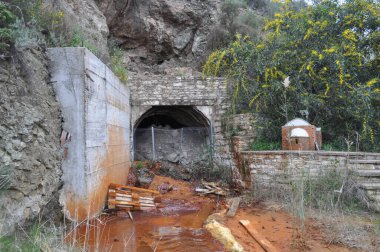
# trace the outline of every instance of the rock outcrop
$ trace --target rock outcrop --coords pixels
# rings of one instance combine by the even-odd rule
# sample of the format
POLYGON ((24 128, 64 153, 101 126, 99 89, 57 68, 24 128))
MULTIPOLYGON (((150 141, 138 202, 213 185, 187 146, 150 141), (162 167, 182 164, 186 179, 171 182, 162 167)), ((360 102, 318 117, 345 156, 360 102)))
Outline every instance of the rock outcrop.
POLYGON ((40 49, 25 49, 14 53, 12 58, 7 61, 0 61, 0 173, 0 234, 13 231, 15 227, 23 225, 26 221, 37 217, 48 202, 54 201, 54 193, 59 190, 61 172, 60 165, 61 159, 59 143, 61 128, 61 113, 52 86, 49 82, 49 78, 46 65, 47 63, 44 52, 40 49))
POLYGON ((109 32, 106 20, 103 14, 99 9, 94 0, 77 1, 69 0, 62 0, 58 1, 52 0, 43 0, 47 6, 49 6, 57 11, 62 11, 64 14, 64 20, 65 32, 70 34, 63 34, 66 36, 75 33, 79 33, 87 42, 96 47, 97 51, 96 53, 102 60, 107 61, 109 56, 107 43, 109 32))
POLYGON ((203 54, 206 48, 208 34, 213 24, 217 23, 219 0, 206 1, 200 0, 142 0, 138 1, 134 0, 121 1, 115 0, 98 0, 98 6, 105 16, 110 30, 110 34, 116 39, 117 44, 121 45, 126 51, 127 60, 126 65, 132 71, 144 65, 150 68, 145 69, 150 71, 152 66, 180 66, 193 65, 203 54))

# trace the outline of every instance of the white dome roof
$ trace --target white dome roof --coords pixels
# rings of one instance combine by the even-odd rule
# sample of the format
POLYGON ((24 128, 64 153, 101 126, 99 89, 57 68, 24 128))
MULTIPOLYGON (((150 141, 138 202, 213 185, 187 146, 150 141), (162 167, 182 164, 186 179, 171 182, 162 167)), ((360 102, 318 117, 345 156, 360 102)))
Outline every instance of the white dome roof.
POLYGON ((309 137, 309 135, 305 129, 299 128, 296 128, 292 129, 290 136, 291 137, 309 137))
POLYGON ((310 126, 311 124, 304 120, 300 118, 296 118, 286 123, 284 126, 310 126))

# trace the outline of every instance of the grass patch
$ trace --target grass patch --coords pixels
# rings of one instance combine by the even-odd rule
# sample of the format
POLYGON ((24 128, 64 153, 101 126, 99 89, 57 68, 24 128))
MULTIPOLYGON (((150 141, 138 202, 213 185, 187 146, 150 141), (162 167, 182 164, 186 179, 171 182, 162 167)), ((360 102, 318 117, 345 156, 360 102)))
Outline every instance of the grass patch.
POLYGON ((0 251, 13 252, 30 252, 53 251, 79 251, 79 248, 70 247, 64 242, 65 232, 60 228, 55 228, 54 226, 50 226, 45 223, 37 222, 27 230, 21 229, 11 236, 6 236, 0 237, 0 251))
POLYGON ((364 211, 368 210, 369 200, 366 194, 359 186, 356 182, 351 172, 346 172, 349 174, 344 174, 341 172, 334 169, 325 171, 316 178, 307 179, 304 187, 305 203, 308 206, 319 209, 328 210, 341 210, 345 212, 351 212, 364 211))
POLYGON ((93 54, 97 55, 98 53, 98 48, 94 45, 89 42, 88 41, 85 37, 83 33, 80 29, 76 29, 67 44, 67 45, 71 47, 84 47, 91 51, 93 54))
POLYGON ((125 84, 127 83, 128 79, 128 74, 123 61, 124 56, 123 54, 123 50, 116 46, 111 46, 110 50, 111 62, 110 67, 111 69, 120 80, 121 81, 125 84))
POLYGON ((250 145, 250 150, 254 151, 269 150, 281 150, 281 146, 279 142, 271 142, 266 140, 260 139, 256 140, 254 140, 250 145))

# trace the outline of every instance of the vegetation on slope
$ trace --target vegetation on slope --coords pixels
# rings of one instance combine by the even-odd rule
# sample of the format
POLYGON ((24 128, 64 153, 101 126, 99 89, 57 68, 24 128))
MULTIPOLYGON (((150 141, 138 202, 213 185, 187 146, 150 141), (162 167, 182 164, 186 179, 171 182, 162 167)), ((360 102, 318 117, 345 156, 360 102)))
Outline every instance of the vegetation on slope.
MULTIPOLYGON (((56 10, 51 6, 46 4, 41 0, 23 0, 5 1, 0 1, 0 51, 3 57, 8 57, 13 44, 14 48, 33 47, 85 47, 99 57, 107 53, 101 51, 87 39, 85 33, 78 27, 72 31, 65 25, 65 13, 60 10, 56 10)), ((110 51, 109 67, 113 70, 120 80, 126 83, 127 79, 127 73, 126 69, 123 65, 123 55, 120 49, 112 44, 110 51)))
POLYGON ((205 75, 225 76, 233 80, 231 95, 233 100, 235 112, 258 112, 262 117, 262 135, 267 141, 280 140, 280 126, 290 119, 301 116, 301 111, 306 112, 308 120, 315 125, 322 127, 325 140, 341 146, 350 146, 358 137, 361 150, 380 151, 380 57, 380 8, 377 0, 350 0, 343 3, 333 0, 326 0, 319 3, 302 8, 288 0, 282 5, 271 21, 266 19, 262 37, 254 38, 237 34, 235 39, 225 47, 214 51, 209 57, 203 69, 205 75), (284 80, 289 76, 290 86, 284 85, 284 80))

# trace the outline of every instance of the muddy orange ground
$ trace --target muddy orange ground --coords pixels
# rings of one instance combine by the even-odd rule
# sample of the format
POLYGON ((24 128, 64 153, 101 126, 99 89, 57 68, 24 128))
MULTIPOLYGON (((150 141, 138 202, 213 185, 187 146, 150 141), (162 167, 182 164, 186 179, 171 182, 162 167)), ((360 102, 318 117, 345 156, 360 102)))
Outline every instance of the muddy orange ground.
MULTIPOLYGON (((262 205, 258 207, 253 207, 239 208, 235 217, 231 218, 225 217, 222 221, 231 231, 234 236, 247 252, 266 252, 260 246, 249 234, 241 224, 239 224, 239 220, 249 220, 252 226, 273 244, 280 252, 302 251, 321 252, 325 251, 348 252, 353 252, 354 250, 340 246, 329 244, 324 240, 320 231, 316 228, 311 220, 306 221, 306 231, 303 239, 301 239, 294 219, 287 212, 279 210, 275 210, 269 206, 262 205)), ((212 198, 194 195, 194 188, 190 183, 169 178, 156 176, 151 186, 152 189, 156 189, 158 185, 167 182, 174 186, 174 190, 162 196, 167 198, 188 200, 199 203, 214 201, 215 206, 215 210, 225 208, 225 203, 223 199, 212 198)))
POLYGON ((239 224, 239 220, 249 220, 252 226, 269 241, 280 251, 284 252, 291 251, 309 251, 313 252, 326 251, 343 252, 356 251, 340 246, 329 244, 324 239, 320 231, 314 226, 312 221, 306 221, 306 226, 303 239, 302 240, 299 233, 297 230, 297 225, 292 217, 287 213, 283 211, 266 210, 261 208, 252 207, 250 208, 239 209, 235 217, 233 218, 226 219, 224 223, 231 231, 240 244, 245 248, 245 251, 252 251, 259 252, 264 251, 259 245, 248 233, 243 226, 239 224))
MULTIPOLYGON (((160 185, 167 183, 174 189, 162 195, 163 207, 155 212, 147 212, 141 211, 133 212, 134 224, 130 219, 116 216, 108 216, 99 220, 95 220, 88 225, 83 225, 76 230, 70 240, 91 251, 134 251, 138 252, 153 251, 174 251, 195 251, 199 252, 208 251, 225 251, 219 242, 214 240, 208 232, 202 228, 203 222, 211 213, 226 210, 225 198, 199 196, 194 194, 194 184, 156 175, 149 189, 157 190, 160 185)), ((328 244, 323 239, 319 230, 315 228, 312 221, 306 222, 306 235, 301 243, 297 233, 293 218, 287 212, 266 209, 262 206, 240 208, 234 218, 224 218, 219 220, 230 229, 232 233, 245 250, 259 252, 264 251, 239 222, 240 219, 249 220, 254 228, 274 245, 280 252, 305 251, 332 251, 343 252, 354 251, 346 248, 328 244)))

